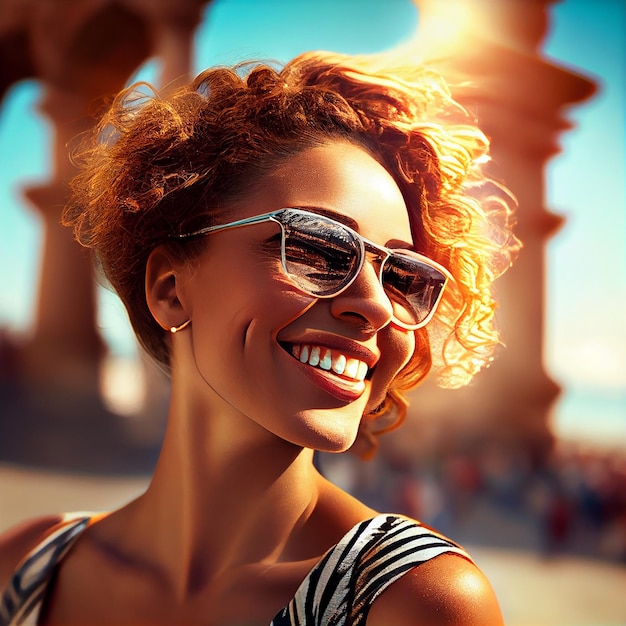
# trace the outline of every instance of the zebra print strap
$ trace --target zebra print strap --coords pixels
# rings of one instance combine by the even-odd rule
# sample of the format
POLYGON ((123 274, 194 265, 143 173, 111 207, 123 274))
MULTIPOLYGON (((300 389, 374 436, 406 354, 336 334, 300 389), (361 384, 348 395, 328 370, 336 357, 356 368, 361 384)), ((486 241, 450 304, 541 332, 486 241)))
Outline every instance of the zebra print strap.
POLYGON ((353 626, 364 625, 373 602, 387 587, 417 565, 444 553, 455 553, 471 560, 468 554, 457 545, 414 521, 400 516, 383 514, 356 525, 322 560, 310 573, 299 588, 291 602, 275 617, 270 626, 353 626))
POLYGON ((91 516, 85 513, 74 513, 64 515, 54 531, 41 543, 28 554, 12 577, 0 600, 0 626, 35 626, 38 620, 46 589, 55 568, 90 522, 91 516))

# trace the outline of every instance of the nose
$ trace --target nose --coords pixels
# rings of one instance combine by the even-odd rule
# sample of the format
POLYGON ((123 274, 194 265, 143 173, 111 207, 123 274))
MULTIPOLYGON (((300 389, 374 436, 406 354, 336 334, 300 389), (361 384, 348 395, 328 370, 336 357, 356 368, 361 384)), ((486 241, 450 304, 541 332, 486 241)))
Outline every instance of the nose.
POLYGON ((357 320, 360 324, 367 325, 375 333, 389 324, 392 318, 393 310, 392 304, 382 286, 379 277, 377 265, 366 259, 361 269, 354 281, 346 290, 332 298, 330 308, 333 315, 340 318, 357 320))

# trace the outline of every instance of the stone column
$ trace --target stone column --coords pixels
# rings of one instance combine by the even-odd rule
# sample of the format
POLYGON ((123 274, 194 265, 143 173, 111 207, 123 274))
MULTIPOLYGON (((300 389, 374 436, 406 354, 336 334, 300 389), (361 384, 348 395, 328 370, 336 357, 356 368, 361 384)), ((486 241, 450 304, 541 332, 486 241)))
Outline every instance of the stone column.
POLYGON ((96 329, 96 296, 89 253, 74 242, 72 232, 60 224, 61 211, 68 197, 68 182, 72 169, 66 154, 61 157, 67 143, 78 131, 88 129, 91 123, 85 119, 83 103, 75 94, 64 93, 49 87, 39 108, 50 119, 54 134, 54 165, 52 179, 44 185, 26 188, 25 195, 40 216, 44 232, 36 303, 35 326, 30 340, 25 349, 23 373, 27 384, 38 389, 80 390, 81 394, 98 394, 98 365, 105 346, 96 329))
POLYGON ((424 428, 438 428, 433 424, 454 424, 461 438, 481 429, 487 436, 525 446, 540 459, 549 449, 552 441, 549 425, 550 410, 560 390, 544 369, 545 245, 562 220, 544 207, 545 164, 558 150, 559 135, 570 126, 564 116, 564 107, 588 99, 596 89, 592 82, 557 65, 542 56, 540 46, 549 23, 549 0, 415 0, 419 11, 419 24, 414 51, 419 60, 440 70, 451 84, 455 97, 476 115, 492 143, 493 174, 511 189, 519 201, 517 233, 525 245, 513 268, 498 282, 499 322, 506 347, 500 351, 492 367, 478 375, 471 387, 460 390, 442 391, 429 384, 413 393, 412 403, 414 417, 407 426, 419 437, 424 428))
POLYGON ((34 69, 45 87, 40 109, 49 121, 53 132, 51 180, 42 185, 26 189, 25 194, 42 219, 44 231, 34 329, 28 345, 24 349, 24 381, 29 387, 52 392, 56 395, 70 393, 97 398, 99 394, 99 363, 105 347, 96 327, 96 299, 92 265, 88 253, 74 241, 72 232, 60 225, 61 213, 69 194, 68 184, 75 172, 68 153, 71 143, 81 133, 89 130, 94 122, 94 109, 101 104, 101 97, 118 91, 138 64, 149 54, 149 44, 146 30, 138 14, 118 6, 93 0, 76 4, 67 0, 34 3, 28 26, 34 69))
POLYGON ((162 63, 160 78, 160 85, 165 88, 174 87, 190 78, 189 74, 192 66, 193 45, 193 36, 202 18, 202 13, 205 5, 210 4, 211 0, 187 0, 187 2, 171 2, 167 0, 153 1, 145 6, 149 12, 155 38, 155 48, 162 63))
POLYGON ((40 216, 44 229, 34 326, 25 344, 18 352, 20 393, 11 394, 11 402, 3 402, 3 414, 0 423, 0 457, 19 461, 87 469, 133 468, 153 461, 153 451, 149 446, 140 451, 130 439, 125 425, 106 409, 100 396, 100 366, 105 347, 97 327, 96 294, 90 255, 75 242, 71 232, 60 225, 61 213, 69 194, 68 184, 75 172, 67 150, 78 135, 91 128, 104 99, 118 92, 141 63, 151 55, 159 56, 163 64, 162 85, 187 76, 190 69, 193 33, 200 20, 203 7, 209 0, 39 0, 31 0, 27 12, 19 0, 8 0, 3 8, 1 35, 7 30, 6 24, 19 33, 25 59, 19 66, 21 72, 40 80, 45 91, 39 109, 49 120, 53 133, 50 181, 25 190, 25 195, 40 216))
POLYGON ((26 190, 26 196, 41 216, 45 228, 34 330, 28 346, 24 350, 24 376, 29 385, 58 389, 70 389, 83 394, 98 394, 99 367, 104 345, 96 327, 96 305, 92 266, 88 253, 74 243, 71 231, 60 226, 61 211, 68 197, 68 184, 75 172, 68 154, 68 147, 79 134, 90 129, 94 122, 93 114, 104 97, 118 92, 138 65, 151 54, 159 56, 163 65, 161 84, 167 84, 188 75, 191 62, 191 41, 207 0, 187 0, 174 3, 164 0, 129 0, 118 2, 103 0, 45 0, 34 3, 26 25, 32 44, 33 68, 46 89, 40 108, 53 128, 52 173, 49 183, 26 190))

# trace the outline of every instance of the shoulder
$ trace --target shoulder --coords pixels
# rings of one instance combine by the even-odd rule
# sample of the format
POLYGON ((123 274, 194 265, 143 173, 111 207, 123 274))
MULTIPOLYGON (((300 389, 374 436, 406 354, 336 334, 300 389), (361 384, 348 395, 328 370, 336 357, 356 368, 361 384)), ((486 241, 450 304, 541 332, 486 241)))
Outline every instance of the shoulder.
POLYGON ((8 530, 0 536, 0 591, 6 587, 12 575, 24 557, 56 527, 63 520, 61 515, 49 515, 24 522, 8 530))
POLYGON ((367 620, 368 626, 386 626, 392 623, 396 626, 413 626, 422 625, 435 626, 446 624, 493 626, 503 626, 503 620, 497 600, 489 581, 477 566, 462 556, 451 553, 446 553, 414 567, 388 587, 372 605, 367 620))

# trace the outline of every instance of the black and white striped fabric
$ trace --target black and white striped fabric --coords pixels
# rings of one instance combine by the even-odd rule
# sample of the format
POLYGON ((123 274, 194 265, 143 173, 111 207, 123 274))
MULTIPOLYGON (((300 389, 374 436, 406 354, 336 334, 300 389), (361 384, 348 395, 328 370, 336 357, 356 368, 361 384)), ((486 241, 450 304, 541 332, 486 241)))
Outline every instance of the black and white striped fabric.
POLYGON ((275 617, 270 626, 355 626, 364 625, 373 602, 386 588, 413 568, 444 553, 455 553, 471 561, 468 554, 457 545, 414 521, 401 516, 383 514, 357 525, 334 547, 330 550, 306 578, 287 607, 275 617))
MULTIPOLYGON (((416 522, 402 516, 382 514, 358 524, 336 545, 330 549, 304 580, 290 603, 273 620, 269 626, 364 626, 371 604, 386 588, 410 570, 422 563, 445 553, 454 553, 469 559, 467 553, 455 544, 416 522)), ((64 514, 62 521, 51 535, 28 554, 12 578, 0 601, 0 626, 37 626, 47 587, 58 564, 91 521, 91 515, 84 513, 64 514)))
POLYGON ((0 600, 0 626, 37 626, 47 587, 53 575, 55 568, 90 522, 91 516, 85 513, 72 513, 63 515, 61 521, 50 535, 27 555, 18 569, 13 575, 0 600))

